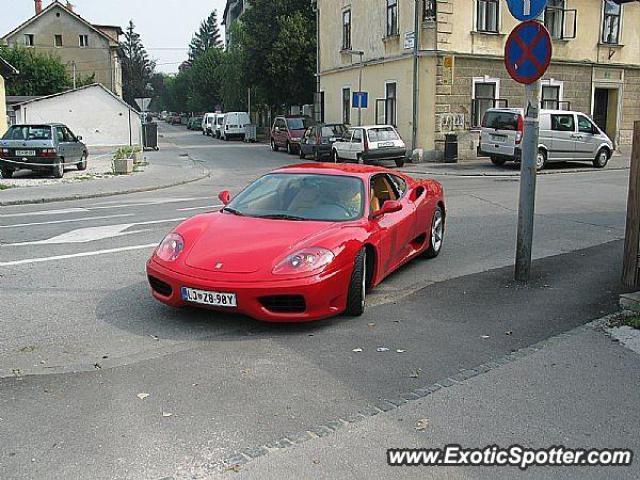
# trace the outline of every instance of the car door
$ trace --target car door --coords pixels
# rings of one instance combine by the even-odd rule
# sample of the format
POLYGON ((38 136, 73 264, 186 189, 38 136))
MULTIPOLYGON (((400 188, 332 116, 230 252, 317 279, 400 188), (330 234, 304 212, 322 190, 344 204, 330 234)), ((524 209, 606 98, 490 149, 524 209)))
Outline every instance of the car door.
POLYGON ((387 174, 379 174, 372 177, 370 183, 370 210, 372 214, 383 206, 385 201, 396 200, 400 202, 403 208, 399 211, 387 214, 372 220, 378 230, 379 238, 379 250, 381 257, 381 268, 385 275, 389 273, 405 261, 413 251, 411 243, 415 236, 415 207, 406 192, 399 192, 387 174))
POLYGON ((547 157, 548 161, 562 161, 575 159, 575 150, 576 134, 575 115, 572 113, 559 113, 555 114, 551 114, 551 148, 548 152, 547 157))
POLYGON ((353 135, 353 129, 348 129, 343 136, 343 137, 334 143, 334 147, 337 152, 338 156, 342 159, 348 159, 350 154, 351 142, 353 135))
POLYGON ((363 138, 364 130, 360 128, 356 128, 354 131, 349 150, 349 159, 351 160, 358 161, 359 156, 364 150, 363 138))
POLYGON ((71 151, 71 160, 66 159, 66 162, 75 163, 80 162, 83 152, 82 146, 75 135, 71 131, 68 127, 64 127, 65 138, 70 151, 71 151))
POLYGON ((600 145, 600 139, 593 132, 599 132, 597 128, 585 115, 577 114, 577 120, 578 132, 576 135, 576 159, 585 160, 593 160, 596 155, 596 151, 600 145))
POLYGON ((66 142, 65 135, 63 127, 55 127, 55 140, 57 144, 57 151, 58 156, 64 158, 65 162, 68 161, 67 158, 68 155, 71 155, 71 153, 68 149, 68 142, 66 142))

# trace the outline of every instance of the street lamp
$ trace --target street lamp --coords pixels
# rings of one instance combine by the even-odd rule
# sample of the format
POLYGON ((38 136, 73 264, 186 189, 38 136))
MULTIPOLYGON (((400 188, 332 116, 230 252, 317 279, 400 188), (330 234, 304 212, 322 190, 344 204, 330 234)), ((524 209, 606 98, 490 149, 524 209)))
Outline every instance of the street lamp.
POLYGON ((359 82, 358 87, 358 95, 359 100, 358 103, 358 126, 362 126, 362 91, 363 69, 364 66, 363 61, 363 57, 365 52, 361 50, 348 50, 346 53, 353 55, 358 55, 360 58, 359 82))

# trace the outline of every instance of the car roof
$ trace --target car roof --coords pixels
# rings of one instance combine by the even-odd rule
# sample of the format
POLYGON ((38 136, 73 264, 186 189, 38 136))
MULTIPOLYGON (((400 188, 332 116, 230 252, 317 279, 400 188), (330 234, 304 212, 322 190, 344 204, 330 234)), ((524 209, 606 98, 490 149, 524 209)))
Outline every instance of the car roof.
POLYGON ((354 129, 359 128, 367 130, 374 129, 388 128, 392 128, 394 129, 396 128, 391 125, 386 125, 383 124, 379 125, 373 125, 353 126, 349 126, 349 128, 354 129))
POLYGON ((401 175, 400 173, 380 166, 358 164, 340 163, 304 163, 306 164, 289 165, 275 170, 270 173, 303 173, 342 176, 367 177, 373 174, 380 173, 391 173, 395 175, 401 175))
POLYGON ((39 126, 58 127, 65 127, 67 126, 61 123, 39 123, 35 122, 37 123, 16 124, 9 126, 12 127, 16 127, 35 126, 39 126))

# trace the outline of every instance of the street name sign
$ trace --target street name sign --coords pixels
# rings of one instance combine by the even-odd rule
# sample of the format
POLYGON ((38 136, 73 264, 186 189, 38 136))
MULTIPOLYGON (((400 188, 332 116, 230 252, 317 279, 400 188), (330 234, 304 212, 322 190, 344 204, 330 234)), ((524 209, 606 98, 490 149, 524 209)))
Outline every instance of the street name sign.
POLYGON ((522 84, 531 84, 541 78, 546 71, 550 63, 552 55, 552 42, 548 31, 542 23, 535 21, 527 21, 520 24, 511 32, 506 43, 504 60, 507 71, 514 80, 522 84))
POLYGON ((507 3, 512 16, 521 21, 528 21, 539 17, 546 7, 549 0, 507 0, 507 3))

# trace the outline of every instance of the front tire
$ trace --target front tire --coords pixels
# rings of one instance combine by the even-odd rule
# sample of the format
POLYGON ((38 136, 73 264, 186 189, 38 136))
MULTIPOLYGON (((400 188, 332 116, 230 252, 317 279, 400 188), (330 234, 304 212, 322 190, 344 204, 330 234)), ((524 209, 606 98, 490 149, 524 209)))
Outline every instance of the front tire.
POLYGON ((304 154, 303 150, 301 146, 299 149, 299 157, 302 161, 303 160, 306 158, 305 152, 304 154))
POLYGON ((83 155, 80 162, 77 165, 77 169, 80 171, 85 171, 87 168, 88 163, 87 160, 87 156, 85 155, 83 155))
POLYGON ((541 150, 539 150, 536 159, 536 171, 540 171, 544 169, 546 165, 547 159, 547 155, 545 151, 541 150))
POLYGON ((346 314, 350 316, 361 316, 364 312, 366 304, 366 249, 362 248, 356 257, 354 267, 349 286, 347 302, 346 314))
POLYGON ((292 155, 294 153, 293 148, 290 142, 287 142, 286 146, 286 150, 289 155, 292 155))
POLYGON ((332 152, 332 161, 335 163, 340 163, 340 158, 338 154, 337 150, 334 149, 332 152))
POLYGON ((279 151, 279 147, 276 144, 274 139, 272 137, 271 142, 271 148, 273 152, 277 152, 279 151))
POLYGON ((9 179, 7 178, 12 178, 13 176, 14 171, 12 170, 6 169, 2 169, 0 172, 2 176, 2 178, 9 179))
POLYGON ((437 205, 432 221, 430 236, 430 243, 429 247, 425 252, 425 258, 435 258, 440 254, 443 245, 445 228, 445 220, 443 208, 437 205))
POLYGON ((607 150, 603 148, 598 153, 596 157, 593 162, 593 166, 596 168, 603 168, 607 165, 610 158, 609 152, 607 150))

